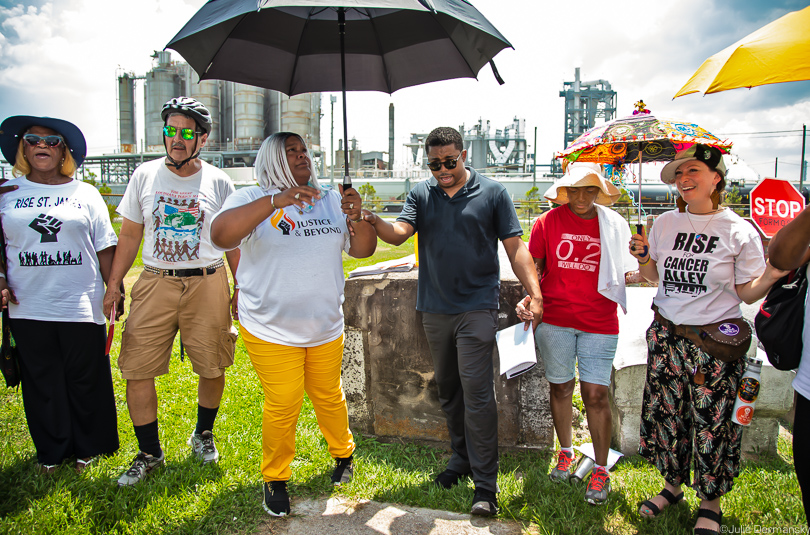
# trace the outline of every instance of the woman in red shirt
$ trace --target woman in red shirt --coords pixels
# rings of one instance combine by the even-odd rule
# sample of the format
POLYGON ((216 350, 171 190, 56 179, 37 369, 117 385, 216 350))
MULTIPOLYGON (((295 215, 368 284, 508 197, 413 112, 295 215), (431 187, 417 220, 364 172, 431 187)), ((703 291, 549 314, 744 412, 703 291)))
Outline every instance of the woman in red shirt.
MULTIPOLYGON (((549 476, 554 481, 568 481, 575 456, 572 447, 572 400, 575 383, 575 367, 579 368, 580 387, 595 451, 595 465, 586 490, 585 500, 593 505, 606 502, 610 488, 607 461, 612 423, 608 395, 612 365, 618 339, 617 304, 625 308, 625 274, 634 270, 635 261, 624 246, 631 234, 628 223, 618 213, 606 208, 621 196, 619 190, 602 176, 597 165, 575 164, 570 167, 566 175, 545 193, 545 197, 559 206, 541 215, 536 221, 531 232, 529 246, 540 278, 543 303, 543 323, 537 328, 535 335, 551 390, 550 402, 554 426, 561 446, 557 465, 549 476)), ((517 311, 522 320, 529 301, 527 297, 517 311)))

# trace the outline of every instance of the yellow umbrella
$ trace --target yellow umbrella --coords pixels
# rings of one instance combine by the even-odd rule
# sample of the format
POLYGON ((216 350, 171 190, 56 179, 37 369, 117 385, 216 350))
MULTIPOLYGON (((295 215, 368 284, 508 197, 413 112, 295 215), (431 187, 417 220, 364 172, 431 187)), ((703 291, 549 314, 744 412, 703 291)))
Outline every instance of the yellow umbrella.
POLYGON ((707 59, 690 79, 673 98, 697 92, 712 93, 739 88, 810 79, 810 5, 802 10, 789 13, 754 32, 720 52, 707 59))

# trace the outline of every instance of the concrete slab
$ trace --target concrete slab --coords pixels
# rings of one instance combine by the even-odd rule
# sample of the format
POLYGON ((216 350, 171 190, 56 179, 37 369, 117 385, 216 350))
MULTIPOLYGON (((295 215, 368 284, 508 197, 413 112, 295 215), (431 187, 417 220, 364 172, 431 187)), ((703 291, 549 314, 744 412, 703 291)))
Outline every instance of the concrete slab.
POLYGON ((339 497, 293 500, 292 507, 294 514, 289 517, 279 519, 267 518, 255 535, 450 535, 517 535, 534 532, 517 522, 479 517, 468 515, 366 500, 351 500, 339 497))

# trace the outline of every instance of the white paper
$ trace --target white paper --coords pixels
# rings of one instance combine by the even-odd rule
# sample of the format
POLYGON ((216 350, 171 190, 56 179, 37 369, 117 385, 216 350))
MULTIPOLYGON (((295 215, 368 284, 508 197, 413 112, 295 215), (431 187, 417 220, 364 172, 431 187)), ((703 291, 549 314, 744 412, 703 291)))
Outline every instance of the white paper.
POLYGON ((532 328, 525 330, 523 322, 495 333, 499 355, 499 367, 501 374, 505 374, 508 380, 532 369, 536 364, 535 340, 532 328))
POLYGON ((371 275, 392 272, 408 272, 415 266, 415 256, 414 254, 401 258, 382 262, 369 266, 359 267, 351 271, 348 276, 349 278, 353 277, 371 275))
MULTIPOLYGON (((577 450, 585 456, 591 459, 595 459, 595 455, 594 448, 592 443, 585 443, 579 446, 573 446, 573 448, 577 450)), ((610 470, 623 455, 622 453, 612 449, 609 449, 606 469, 610 470)))

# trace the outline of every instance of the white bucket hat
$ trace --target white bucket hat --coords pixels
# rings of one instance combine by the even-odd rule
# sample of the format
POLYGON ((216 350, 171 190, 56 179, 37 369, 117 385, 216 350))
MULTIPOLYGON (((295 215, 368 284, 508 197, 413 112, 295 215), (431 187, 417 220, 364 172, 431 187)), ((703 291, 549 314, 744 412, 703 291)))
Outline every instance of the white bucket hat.
POLYGON ((544 197, 555 204, 563 205, 568 203, 567 187, 587 187, 594 186, 599 187, 600 191, 594 203, 610 207, 621 195, 620 190, 606 179, 601 173, 597 164, 578 164, 568 165, 566 174, 554 184, 544 193, 544 197))

